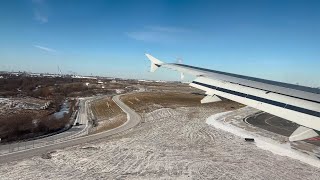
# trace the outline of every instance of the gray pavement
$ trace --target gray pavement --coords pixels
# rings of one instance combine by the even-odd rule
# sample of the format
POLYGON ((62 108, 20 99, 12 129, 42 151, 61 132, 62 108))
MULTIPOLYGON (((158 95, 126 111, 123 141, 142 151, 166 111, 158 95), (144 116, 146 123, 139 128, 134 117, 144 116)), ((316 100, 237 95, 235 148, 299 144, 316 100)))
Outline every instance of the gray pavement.
MULTIPOLYGON (((85 143, 95 140, 103 138, 125 131, 137 125, 141 121, 141 117, 139 115, 126 105, 119 99, 120 95, 118 95, 113 97, 113 101, 127 114, 127 121, 122 125, 116 128, 103 132, 86 136, 76 137, 78 136, 67 136, 72 138, 63 139, 58 141, 53 139, 52 142, 48 141, 44 144, 37 146, 33 145, 33 149, 24 148, 26 149, 19 149, 19 151, 15 151, 0 155, 0 163, 3 163, 16 160, 27 158, 34 156, 40 155, 43 153, 54 150, 85 143)), ((85 109, 86 115, 81 116, 81 121, 87 118, 88 113, 85 109)), ((79 132, 84 132, 83 136, 87 130, 84 128, 79 132)), ((87 109, 89 108, 84 108, 87 109)))
POLYGON ((77 126, 73 126, 69 129, 65 131, 55 134, 51 135, 47 135, 41 138, 39 138, 32 140, 16 142, 8 144, 0 145, 0 158, 2 154, 3 155, 13 153, 20 151, 24 151, 28 149, 31 149, 36 148, 63 141, 88 134, 89 125, 88 121, 87 112, 89 108, 89 103, 95 98, 82 98, 84 99, 80 99, 79 105, 79 109, 77 117, 73 124, 76 124, 77 122, 81 125, 77 126))
MULTIPOLYGON (((244 121, 252 125, 281 135, 288 137, 300 126, 297 124, 282 118, 263 112, 258 112, 244 119, 244 121)), ((315 145, 320 146, 320 141, 314 141, 306 140, 304 141, 315 145)))

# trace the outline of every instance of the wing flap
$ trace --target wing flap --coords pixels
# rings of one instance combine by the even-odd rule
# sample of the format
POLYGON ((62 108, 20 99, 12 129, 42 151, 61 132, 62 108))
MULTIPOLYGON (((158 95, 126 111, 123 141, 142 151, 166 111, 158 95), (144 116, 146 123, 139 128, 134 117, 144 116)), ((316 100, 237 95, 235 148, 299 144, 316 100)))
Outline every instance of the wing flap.
POLYGON ((297 141, 304 140, 315 137, 319 136, 319 134, 317 133, 312 129, 302 126, 301 126, 295 130, 289 138, 289 141, 297 141))

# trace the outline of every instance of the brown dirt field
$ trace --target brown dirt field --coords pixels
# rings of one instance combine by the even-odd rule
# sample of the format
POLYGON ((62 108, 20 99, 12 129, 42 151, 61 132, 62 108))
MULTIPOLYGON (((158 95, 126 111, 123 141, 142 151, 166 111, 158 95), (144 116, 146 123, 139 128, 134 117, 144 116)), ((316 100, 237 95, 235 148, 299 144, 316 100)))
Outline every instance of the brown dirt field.
POLYGON ((187 84, 177 83, 151 83, 144 86, 150 91, 175 91, 180 93, 181 92, 192 92, 196 91, 201 92, 200 90, 195 89, 191 87, 187 84))
POLYGON ((106 98, 99 100, 95 101, 92 105, 92 111, 96 117, 98 121, 112 118, 120 114, 124 114, 124 112, 113 102, 111 98, 106 98))
POLYGON ((96 133, 97 133, 105 131, 116 128, 117 127, 125 123, 127 119, 126 115, 120 114, 122 115, 119 115, 111 119, 107 120, 104 121, 99 124, 95 132, 96 133))
POLYGON ((109 130, 117 127, 121 125, 126 122, 127 118, 126 119, 126 114, 113 102, 111 98, 107 97, 96 101, 92 103, 92 111, 96 118, 97 122, 97 127, 93 128, 90 133, 96 133, 109 130))
POLYGON ((244 107, 241 104, 224 99, 220 102, 204 104, 200 104, 200 100, 205 96, 196 94, 189 93, 167 92, 143 92, 121 96, 122 101, 137 112, 141 113, 144 112, 150 112, 160 108, 167 108, 190 107, 197 107, 195 106, 204 107, 222 107, 226 109, 226 110, 230 110, 235 108, 244 107))

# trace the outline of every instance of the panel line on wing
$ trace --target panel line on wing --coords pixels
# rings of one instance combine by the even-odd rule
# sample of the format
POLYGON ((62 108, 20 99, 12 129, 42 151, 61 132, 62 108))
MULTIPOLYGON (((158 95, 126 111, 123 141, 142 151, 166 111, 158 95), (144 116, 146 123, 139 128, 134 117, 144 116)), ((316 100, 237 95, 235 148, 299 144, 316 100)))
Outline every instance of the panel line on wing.
POLYGON ((257 101, 265 103, 276 106, 294 111, 306 114, 317 117, 320 117, 320 112, 315 111, 303 108, 288 104, 260 97, 247 94, 231 90, 218 87, 202 83, 195 81, 192 82, 192 83, 200 85, 212 89, 226 93, 238 96, 257 101))

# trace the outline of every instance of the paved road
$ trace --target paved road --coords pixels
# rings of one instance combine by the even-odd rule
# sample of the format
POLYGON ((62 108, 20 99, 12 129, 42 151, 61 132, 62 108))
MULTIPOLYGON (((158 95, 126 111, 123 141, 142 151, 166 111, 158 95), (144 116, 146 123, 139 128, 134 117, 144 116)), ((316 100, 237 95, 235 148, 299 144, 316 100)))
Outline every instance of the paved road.
POLYGON ((137 125, 138 125, 141 120, 141 118, 139 115, 126 105, 119 99, 120 95, 118 95, 113 97, 113 101, 127 114, 127 121, 122 125, 116 128, 103 132, 86 136, 78 137, 77 137, 73 139, 69 139, 64 141, 46 145, 32 149, 28 149, 21 151, 3 155, 0 156, 0 163, 4 163, 7 162, 26 158, 39 155, 46 152, 67 147, 85 143, 95 140, 108 137, 109 136, 125 131, 137 125))
POLYGON ((77 117, 74 123, 74 124, 78 123, 81 125, 77 126, 72 126, 71 129, 55 134, 47 135, 43 137, 32 140, 13 143, 8 144, 4 145, 0 145, 0 156, 6 154, 10 153, 14 153, 18 151, 23 151, 27 149, 31 149, 44 146, 49 144, 53 144, 60 141, 63 141, 88 134, 89 125, 88 120, 89 119, 88 115, 90 112, 89 108, 90 106, 91 101, 98 99, 97 97, 92 97, 88 98, 83 98, 79 99, 79 109, 77 117))
MULTIPOLYGON (((263 112, 259 112, 245 119, 244 121, 255 126, 284 136, 290 137, 289 136, 300 126, 297 124, 282 118, 263 112)), ((306 142, 319 146, 320 146, 320 141, 307 141, 306 139, 306 142)))

